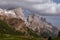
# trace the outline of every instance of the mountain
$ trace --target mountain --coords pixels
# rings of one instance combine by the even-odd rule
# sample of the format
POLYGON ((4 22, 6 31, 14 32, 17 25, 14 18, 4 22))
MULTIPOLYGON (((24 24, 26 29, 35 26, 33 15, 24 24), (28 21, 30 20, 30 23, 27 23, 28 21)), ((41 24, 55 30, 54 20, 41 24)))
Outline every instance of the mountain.
MULTIPOLYGON (((13 10, 0 9, 0 20, 3 21, 1 25, 3 24, 3 25, 5 25, 5 24, 8 25, 9 28, 7 28, 7 29, 14 29, 15 31, 13 31, 13 32, 9 30, 8 34, 9 33, 12 32, 12 33, 16 33, 15 31, 17 31, 18 34, 21 34, 21 33, 28 36, 31 36, 31 35, 33 36, 35 36, 35 35, 38 36, 38 35, 35 34, 32 30, 28 28, 26 23, 27 23, 26 20, 24 19, 24 15, 21 8, 13 9, 13 10), (32 35, 33 34, 33 35, 32 35)), ((1 26, 2 27, 2 30, 1 31, 3 31, 4 28, 6 31, 5 32, 7 32, 7 30, 4 27, 6 27, 6 26, 1 26)))
MULTIPOLYGON (((11 28, 11 26, 7 23, 4 21, 0 20, 0 40, 43 40, 41 38, 36 36, 36 38, 33 34, 32 36, 25 35, 26 34, 20 31, 16 31, 15 29, 11 28), (33 36, 35 37, 32 37, 33 36)), ((32 31, 28 29, 28 31, 30 34, 31 35, 32 31)), ((35 34, 35 33, 34 32, 34 34, 35 34)))
POLYGON ((5 22, 11 26, 11 28, 16 29, 14 30, 19 31, 23 33, 25 33, 23 32, 27 33, 27 27, 24 26, 26 26, 25 23, 24 16, 23 18, 24 15, 21 10, 21 8, 17 9, 11 10, 6 10, 0 9, 0 20, 4 21, 5 22), (19 10, 20 10, 20 11, 19 12, 19 10))
POLYGON ((58 32, 58 29, 50 23, 47 22, 45 18, 41 17, 40 15, 34 14, 29 16, 28 16, 27 20, 29 24, 29 28, 36 32, 38 35, 44 35, 44 33, 47 33, 47 35, 45 34, 46 37, 49 33, 49 36, 55 36, 53 37, 57 36, 58 32))
MULTIPOLYGON (((26 19, 23 11, 22 8, 15 8, 17 9, 8 10, 4 9, 0 9, 0 20, 4 21, 6 23, 13 29, 14 29, 19 32, 23 33, 28 36, 33 36, 38 37, 36 36, 41 37, 39 36, 47 37, 52 36, 50 37, 55 36, 59 35, 58 34, 58 29, 50 23, 47 22, 46 19, 41 17, 40 15, 34 14, 27 16, 27 17, 26 19)), ((25 13, 26 13, 26 12, 25 11, 25 13)), ((31 13, 32 13, 32 12, 31 11, 31 13)))

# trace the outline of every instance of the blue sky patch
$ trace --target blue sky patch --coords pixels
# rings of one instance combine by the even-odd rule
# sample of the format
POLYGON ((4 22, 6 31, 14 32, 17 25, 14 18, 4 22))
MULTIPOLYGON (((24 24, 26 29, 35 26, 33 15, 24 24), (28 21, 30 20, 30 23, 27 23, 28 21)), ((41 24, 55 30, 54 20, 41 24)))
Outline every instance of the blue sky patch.
POLYGON ((52 0, 55 1, 53 2, 60 3, 60 0, 52 0))

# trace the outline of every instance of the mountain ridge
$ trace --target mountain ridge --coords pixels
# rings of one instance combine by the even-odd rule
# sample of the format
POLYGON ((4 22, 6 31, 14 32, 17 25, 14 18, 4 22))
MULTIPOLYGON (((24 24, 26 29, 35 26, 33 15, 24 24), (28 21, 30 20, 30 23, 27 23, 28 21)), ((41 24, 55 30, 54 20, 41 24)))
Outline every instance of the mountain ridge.
POLYGON ((50 36, 52 37, 52 36, 57 36, 58 33, 58 29, 57 28, 46 21, 46 19, 41 17, 40 15, 37 15, 37 14, 33 14, 27 17, 27 19, 24 19, 25 18, 25 15, 23 14, 23 11, 22 8, 13 9, 13 10, 0 9, 0 20, 2 20, 8 23, 8 24, 12 26, 12 28, 15 28, 15 30, 20 31, 20 32, 24 32, 25 33, 28 34, 28 29, 31 29, 32 31, 31 32, 33 32, 32 34, 37 33, 35 35, 37 34, 37 35, 43 35, 46 32, 48 34, 48 36, 45 34, 46 37, 49 37, 50 36), (29 19, 27 20, 27 19, 29 19), (27 28, 27 27, 29 27, 27 28), (32 27, 30 28, 30 27, 32 27), (54 34, 54 35, 53 34, 54 34))

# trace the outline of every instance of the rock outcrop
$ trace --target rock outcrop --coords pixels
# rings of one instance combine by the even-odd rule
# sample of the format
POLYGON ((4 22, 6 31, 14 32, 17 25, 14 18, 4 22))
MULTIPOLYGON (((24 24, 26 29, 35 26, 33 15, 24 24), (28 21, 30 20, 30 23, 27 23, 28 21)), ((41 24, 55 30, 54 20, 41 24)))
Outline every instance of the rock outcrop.
MULTIPOLYGON (((29 28, 33 30, 34 31, 39 35, 41 34, 41 35, 46 32, 48 34, 50 35, 48 36, 56 36, 57 36, 58 32, 58 29, 50 23, 47 22, 46 19, 41 17, 41 16, 34 14, 29 16, 28 16, 27 20, 29 24, 29 28)), ((46 35, 47 37, 48 35, 46 35)))
POLYGON ((18 31, 20 31, 26 33, 28 32, 28 29, 29 29, 33 30, 31 31, 37 34, 38 35, 42 35, 46 33, 50 35, 48 36, 56 36, 58 33, 58 29, 54 26, 46 21, 46 19, 41 17, 40 15, 36 15, 36 14, 28 16, 27 21, 23 18, 26 17, 24 15, 21 8, 17 8, 17 9, 10 10, 0 9, 0 20, 3 20, 4 21, 8 24, 13 28, 14 28, 18 31), (28 27, 28 28, 27 28, 27 27, 28 27))
POLYGON ((4 10, 6 9, 2 10, 4 9, 0 9, 0 20, 2 20, 6 22, 13 28, 14 28, 19 31, 26 31, 26 27, 23 26, 27 26, 25 24, 24 15, 21 8, 17 8, 19 9, 9 10, 4 10))

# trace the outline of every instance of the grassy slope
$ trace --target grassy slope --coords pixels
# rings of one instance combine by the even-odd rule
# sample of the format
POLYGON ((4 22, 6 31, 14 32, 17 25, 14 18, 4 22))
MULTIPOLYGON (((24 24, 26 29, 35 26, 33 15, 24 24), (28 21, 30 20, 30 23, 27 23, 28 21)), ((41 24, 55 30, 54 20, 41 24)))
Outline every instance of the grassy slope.
MULTIPOLYGON (((0 20, 0 40, 40 40, 40 38, 35 38, 37 37, 33 38, 26 37, 25 38, 24 33, 19 32, 15 31, 15 29, 10 28, 10 24, 9 26, 6 22, 0 20)), ((31 35, 32 35, 29 30, 28 30, 31 35)))
POLYGON ((28 38, 21 36, 11 35, 7 34, 3 34, 1 35, 0 36, 0 40, 40 40, 40 38, 28 38))
POLYGON ((54 40, 60 40, 60 37, 55 37, 57 38, 51 39, 54 40))

